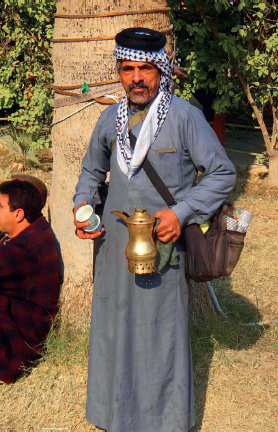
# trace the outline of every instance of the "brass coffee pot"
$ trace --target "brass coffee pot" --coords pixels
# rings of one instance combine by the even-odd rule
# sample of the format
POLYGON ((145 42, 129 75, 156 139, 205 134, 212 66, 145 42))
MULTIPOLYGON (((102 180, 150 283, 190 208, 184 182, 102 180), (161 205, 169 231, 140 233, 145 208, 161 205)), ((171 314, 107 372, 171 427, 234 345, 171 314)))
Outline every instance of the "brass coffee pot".
POLYGON ((157 249, 153 239, 153 229, 155 221, 155 218, 147 214, 146 208, 136 208, 132 216, 123 211, 112 211, 113 214, 120 217, 126 224, 129 232, 129 240, 125 250, 126 257, 128 261, 128 271, 132 273, 141 274, 146 274, 156 272, 156 263, 157 249))

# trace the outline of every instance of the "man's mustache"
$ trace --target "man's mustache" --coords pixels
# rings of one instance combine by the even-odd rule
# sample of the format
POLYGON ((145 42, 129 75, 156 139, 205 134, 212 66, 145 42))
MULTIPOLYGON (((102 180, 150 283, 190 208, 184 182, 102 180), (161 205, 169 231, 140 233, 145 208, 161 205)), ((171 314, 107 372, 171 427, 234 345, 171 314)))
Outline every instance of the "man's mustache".
POLYGON ((130 91, 134 88, 145 88, 149 89, 149 84, 142 82, 140 82, 136 84, 135 83, 131 84, 128 86, 128 90, 130 91))

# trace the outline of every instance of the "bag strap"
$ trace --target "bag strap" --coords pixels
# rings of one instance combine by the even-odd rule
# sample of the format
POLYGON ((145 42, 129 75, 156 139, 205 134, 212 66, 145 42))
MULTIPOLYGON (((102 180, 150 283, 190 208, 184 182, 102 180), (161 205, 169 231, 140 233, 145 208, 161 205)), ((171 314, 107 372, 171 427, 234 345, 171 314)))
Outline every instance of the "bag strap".
MULTIPOLYGON (((156 171, 153 166, 147 158, 147 155, 142 164, 142 167, 153 185, 156 189, 167 205, 168 207, 176 203, 174 198, 161 178, 156 171)), ((136 138, 133 134, 132 132, 129 133, 130 145, 132 149, 134 149, 136 142, 136 138)))

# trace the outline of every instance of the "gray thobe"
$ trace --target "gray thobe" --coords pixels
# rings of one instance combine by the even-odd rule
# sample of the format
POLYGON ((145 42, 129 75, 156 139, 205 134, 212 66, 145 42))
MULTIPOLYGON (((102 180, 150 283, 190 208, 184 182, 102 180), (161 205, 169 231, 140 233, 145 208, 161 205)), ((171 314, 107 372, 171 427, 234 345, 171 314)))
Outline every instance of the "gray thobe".
MULTIPOLYGON (((105 179, 106 172, 110 170, 110 185, 102 220, 105 232, 101 239, 96 261, 89 355, 89 370, 87 400, 87 421, 110 432, 168 432, 189 430, 195 423, 194 393, 189 326, 189 295, 187 282, 184 275, 184 252, 178 242, 179 264, 174 267, 166 266, 159 275, 136 275, 127 272, 127 262, 124 251, 128 241, 128 230, 122 221, 110 213, 114 210, 123 210, 131 215, 136 207, 145 208, 152 215, 159 210, 166 209, 166 205, 141 168, 130 180, 122 173, 117 162, 116 147, 111 156, 111 147, 116 137, 116 112, 119 105, 113 105, 103 112, 96 126, 83 161, 83 167, 76 190, 75 207, 85 200, 94 206, 100 202, 98 188, 105 179)), ((148 158, 173 195, 177 203, 173 208, 181 224, 205 222, 220 205, 235 184, 235 169, 201 111, 184 100, 173 96, 170 108, 160 133, 148 152, 148 158), (198 169, 205 174, 198 186, 194 186, 198 169), (156 150, 174 148, 175 152, 160 152, 156 150)), ((133 135, 138 136, 142 122, 132 129, 133 135)))

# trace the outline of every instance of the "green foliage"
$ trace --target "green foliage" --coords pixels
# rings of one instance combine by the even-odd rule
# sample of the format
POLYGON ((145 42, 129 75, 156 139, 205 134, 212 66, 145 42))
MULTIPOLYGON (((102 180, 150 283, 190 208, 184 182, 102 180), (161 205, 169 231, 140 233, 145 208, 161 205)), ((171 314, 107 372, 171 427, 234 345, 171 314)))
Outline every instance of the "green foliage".
MULTIPOLYGON (((41 130, 42 124, 48 125, 52 122, 53 106, 53 91, 52 87, 53 77, 53 68, 51 54, 54 19, 53 14, 55 10, 56 0, 44 0, 29 2, 21 0, 12 1, 6 0, 0 0, 0 7, 0 97, 0 109, 7 109, 11 114, 9 118, 14 126, 27 126, 27 135, 32 136, 41 130)), ((37 148, 48 147, 50 139, 49 135, 40 138, 36 143, 37 148)))
POLYGON ((258 156, 257 154, 256 159, 259 164, 263 164, 263 163, 265 160, 265 156, 262 154, 259 155, 258 156))
MULTIPOLYGON (((182 6, 180 0, 169 0, 172 11, 172 20, 177 38, 177 55, 185 69, 188 76, 187 80, 193 91, 202 88, 216 96, 213 106, 216 113, 222 113, 242 99, 245 90, 239 82, 238 74, 240 74, 252 96, 262 116, 265 105, 270 102, 277 107, 278 93, 278 63, 277 59, 278 47, 278 9, 274 1, 244 0, 233 1, 223 0, 201 2, 197 0, 184 1, 182 6)), ((182 91, 179 95, 183 97, 182 91)))
POLYGON ((182 77, 180 78, 176 78, 175 82, 180 88, 175 90, 175 94, 178 96, 183 98, 184 99, 189 100, 193 93, 191 84, 187 82, 188 81, 184 78, 182 77))
POLYGON ((5 131, 0 134, 0 143, 13 150, 14 152, 22 157, 23 169, 26 170, 26 161, 31 161, 37 165, 41 165, 39 161, 35 155, 35 150, 32 146, 33 141, 36 140, 37 131, 32 134, 28 133, 23 130, 18 130, 12 127, 5 131))

